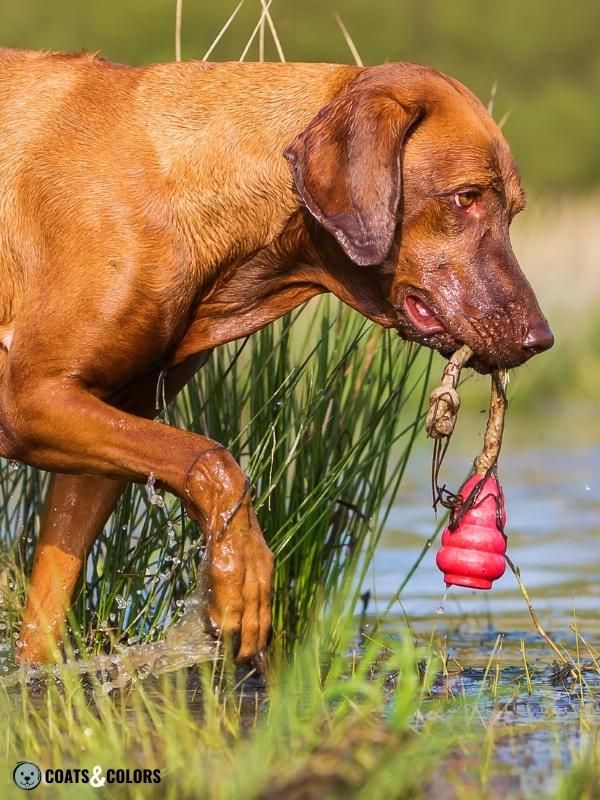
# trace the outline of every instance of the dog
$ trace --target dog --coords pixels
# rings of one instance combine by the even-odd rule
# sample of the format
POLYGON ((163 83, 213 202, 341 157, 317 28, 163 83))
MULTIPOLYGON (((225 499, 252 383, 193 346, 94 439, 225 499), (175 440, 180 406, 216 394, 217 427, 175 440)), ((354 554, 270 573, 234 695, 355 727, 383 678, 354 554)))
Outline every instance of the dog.
POLYGON ((273 559, 254 515, 245 476, 228 451, 212 439, 153 422, 156 381, 165 374, 167 398, 173 398, 218 345, 250 335, 317 294, 329 292, 372 321, 448 356, 463 342, 475 352, 471 364, 480 371, 515 367, 553 344, 553 336, 511 248, 508 225, 525 204, 519 176, 503 134, 476 97, 459 82, 425 66, 398 62, 370 68, 328 64, 187 62, 132 68, 91 56, 0 49, 0 455, 52 472, 22 627, 20 662, 56 659, 65 616, 85 558, 128 481, 155 483, 178 496, 203 529, 207 546, 208 610, 217 628, 239 636, 238 660, 249 660, 265 648, 269 634, 273 559))

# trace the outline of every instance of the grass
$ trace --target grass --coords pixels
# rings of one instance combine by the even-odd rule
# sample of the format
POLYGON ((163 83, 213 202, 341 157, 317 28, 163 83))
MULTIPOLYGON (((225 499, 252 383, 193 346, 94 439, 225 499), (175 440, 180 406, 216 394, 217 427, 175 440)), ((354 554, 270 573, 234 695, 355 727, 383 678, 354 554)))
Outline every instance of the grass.
MULTIPOLYGON (((266 688, 229 665, 210 662, 134 683, 115 693, 97 679, 93 659, 87 679, 62 669, 53 680, 0 691, 0 714, 12 722, 4 731, 0 773, 8 777, 3 797, 20 796, 8 779, 17 760, 28 758, 45 768, 161 768, 161 784, 124 784, 111 789, 124 797, 257 798, 382 798, 427 797, 496 798, 504 777, 495 752, 509 749, 517 762, 537 736, 544 736, 545 754, 558 774, 564 773, 564 732, 555 701, 546 696, 550 678, 523 646, 518 657, 523 666, 505 675, 499 638, 475 681, 468 682, 473 670, 455 665, 444 641, 434 632, 423 642, 405 628, 362 627, 354 614, 371 558, 420 425, 432 360, 324 299, 301 316, 290 317, 245 343, 222 350, 175 406, 161 411, 163 418, 222 438, 235 452, 251 476, 261 521, 278 556, 275 603, 275 635, 266 688), (535 709, 531 719, 510 709, 535 709)), ((88 587, 79 594, 71 626, 76 645, 91 654, 161 637, 178 615, 196 579, 203 549, 197 528, 183 516, 178 501, 164 496, 164 507, 150 502, 145 486, 130 489, 88 561, 88 587)), ((2 607, 0 617, 4 665, 14 640, 39 516, 44 480, 37 472, 5 463, 0 473, 3 506, 2 607)), ((574 706, 573 767, 555 780, 550 797, 595 798, 600 748, 593 707, 600 671, 599 653, 578 638, 571 648, 575 675, 561 695, 574 706)), ((75 787, 57 784, 43 789, 49 797, 66 797, 75 787)), ((93 786, 77 784, 77 797, 96 796, 93 786)))
MULTIPOLYGON (((339 652, 325 655, 322 643, 331 639, 330 624, 340 636, 340 619, 328 617, 316 624, 291 658, 280 651, 270 665, 267 692, 250 677, 240 678, 231 665, 206 664, 137 683, 132 689, 107 695, 104 685, 89 675, 85 691, 79 677, 64 671, 59 681, 13 691, 0 690, 0 713, 12 723, 4 730, 0 772, 4 777, 3 798, 23 796, 8 780, 16 761, 26 758, 46 769, 107 769, 160 769, 161 784, 130 784, 106 787, 120 797, 206 798, 212 800, 285 800, 304 798, 372 799, 441 797, 470 799, 539 797, 596 800, 600 760, 600 737, 593 723, 595 690, 600 674, 596 650, 573 646, 572 656, 579 669, 578 678, 552 677, 536 653, 522 648, 524 668, 504 667, 504 639, 499 635, 480 669, 464 668, 448 655, 443 636, 435 635, 417 646, 411 633, 358 637, 353 617, 344 614, 339 652), (522 792, 514 770, 533 770, 553 787, 522 792), (572 748, 572 768, 564 774, 565 748, 572 748), (504 753, 504 762, 497 763, 495 753, 504 753)), ((97 790, 88 784, 44 786, 47 797, 95 797, 97 790)))
MULTIPOLYGON (((420 742, 411 731, 413 711, 419 695, 418 674, 410 637, 389 646, 381 640, 365 647, 360 661, 348 672, 346 660, 337 654, 325 665, 320 662, 318 642, 329 636, 321 626, 295 655, 293 665, 283 661, 273 665, 268 698, 232 690, 233 679, 226 669, 218 677, 208 664, 194 674, 195 688, 189 689, 190 677, 182 673, 166 676, 152 687, 140 684, 133 693, 109 699, 96 684, 92 701, 82 693, 79 681, 68 677, 60 688, 48 686, 41 704, 24 689, 16 698, 0 694, 0 707, 25 724, 12 725, 2 748, 7 775, 11 763, 23 754, 43 767, 82 768, 96 765, 161 768, 161 784, 121 787, 124 796, 135 798, 146 796, 220 798, 301 797, 300 788, 311 784, 317 796, 346 796, 360 785, 362 797, 382 797, 379 786, 392 781, 404 798, 424 779, 427 762, 420 742), (417 749, 420 753, 420 767, 416 769, 409 756, 417 749)), ((92 786, 78 785, 77 797, 96 796, 92 786)), ((63 796, 60 787, 48 788, 49 796, 63 796)), ((18 790, 8 788, 5 797, 18 796, 18 790)))
MULTIPOLYGON (((162 409, 164 419, 194 431, 205 431, 230 448, 245 467, 253 487, 255 506, 268 542, 277 557, 273 610, 276 643, 299 641, 334 595, 341 608, 355 608, 362 584, 421 423, 431 362, 430 356, 413 369, 418 351, 325 299, 313 306, 312 317, 287 317, 246 342, 221 348, 170 409, 162 409), (314 331, 307 337, 307 322, 314 331)), ((74 606, 71 629, 79 649, 94 653, 122 643, 152 640, 182 609, 186 597, 196 586, 203 545, 198 526, 186 517, 178 499, 166 496, 159 504, 151 502, 147 486, 129 488, 88 559, 87 576, 74 606)), ((0 492, 3 497, 1 539, 4 551, 3 581, 16 586, 20 606, 25 596, 24 574, 30 570, 40 519, 45 478, 27 467, 7 464, 0 472, 0 492)))

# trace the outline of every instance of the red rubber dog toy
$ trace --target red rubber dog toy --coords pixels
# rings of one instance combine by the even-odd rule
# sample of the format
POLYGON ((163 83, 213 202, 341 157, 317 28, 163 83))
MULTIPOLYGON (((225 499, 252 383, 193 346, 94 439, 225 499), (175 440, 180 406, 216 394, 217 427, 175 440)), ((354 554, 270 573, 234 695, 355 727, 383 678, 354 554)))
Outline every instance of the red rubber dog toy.
POLYGON ((504 574, 506 566, 504 555, 506 551, 506 538, 503 532, 506 521, 503 492, 497 478, 492 476, 486 478, 479 474, 474 474, 464 483, 458 493, 463 504, 479 482, 484 481, 473 504, 463 515, 458 524, 454 523, 460 512, 460 506, 452 513, 453 520, 442 534, 442 546, 437 555, 436 562, 438 567, 444 574, 446 586, 455 585, 472 588, 490 590, 493 582, 504 574))

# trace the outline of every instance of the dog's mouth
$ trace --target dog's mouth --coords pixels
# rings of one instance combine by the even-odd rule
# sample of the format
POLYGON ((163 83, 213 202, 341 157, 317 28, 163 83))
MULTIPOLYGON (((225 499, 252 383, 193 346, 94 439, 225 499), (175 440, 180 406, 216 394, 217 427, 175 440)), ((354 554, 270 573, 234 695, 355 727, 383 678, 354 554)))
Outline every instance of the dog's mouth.
POLYGON ((470 327, 465 325, 465 330, 461 333, 454 332, 441 318, 441 316, 428 301, 411 289, 404 294, 400 305, 396 307, 402 320, 397 327, 400 335, 436 350, 447 359, 463 344, 468 344, 475 352, 468 365, 481 373, 487 373, 503 364, 510 367, 517 366, 520 360, 503 353, 496 353, 475 341, 477 337, 465 336, 470 327))
POLYGON ((398 320, 397 329, 401 337, 418 343, 436 350, 441 353, 444 357, 448 357, 464 343, 451 331, 432 304, 416 291, 410 289, 404 295, 396 307, 398 314, 398 320))

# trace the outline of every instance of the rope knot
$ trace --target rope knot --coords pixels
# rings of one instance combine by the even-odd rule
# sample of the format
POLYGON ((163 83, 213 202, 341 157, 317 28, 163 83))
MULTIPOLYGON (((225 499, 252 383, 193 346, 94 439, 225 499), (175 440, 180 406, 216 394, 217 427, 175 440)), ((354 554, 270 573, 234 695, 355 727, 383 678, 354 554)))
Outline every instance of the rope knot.
POLYGON ((461 370, 473 354, 471 350, 467 345, 463 345, 450 358, 444 369, 441 384, 433 390, 430 396, 430 408, 426 420, 425 425, 428 436, 437 440, 450 437, 454 429, 457 415, 460 405, 460 399, 456 390, 460 376, 461 370))
POLYGON ((433 390, 429 399, 430 407, 425 424, 427 434, 430 438, 437 439, 449 437, 452 433, 456 423, 457 415, 460 405, 460 399, 457 391, 452 387, 440 385, 433 390))

